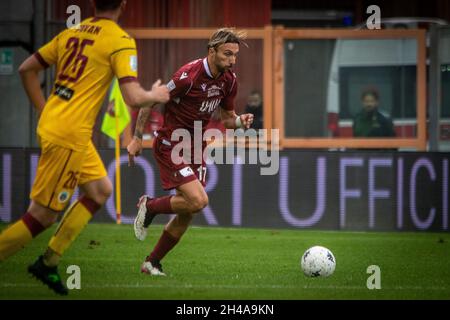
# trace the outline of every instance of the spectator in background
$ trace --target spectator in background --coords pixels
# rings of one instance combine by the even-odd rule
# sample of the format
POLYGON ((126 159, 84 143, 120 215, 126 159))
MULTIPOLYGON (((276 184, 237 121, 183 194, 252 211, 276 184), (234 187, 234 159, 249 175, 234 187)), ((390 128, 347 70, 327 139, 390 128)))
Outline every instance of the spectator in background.
POLYGON ((254 119, 252 127, 256 130, 264 128, 263 127, 263 110, 262 99, 261 95, 258 91, 254 90, 250 94, 247 99, 247 104, 244 112, 245 114, 250 113, 254 115, 254 119))
POLYGON ((379 105, 379 92, 375 89, 367 89, 362 92, 361 99, 363 108, 355 117, 353 123, 353 137, 394 137, 395 133, 392 120, 388 117, 380 112, 378 107, 379 105))

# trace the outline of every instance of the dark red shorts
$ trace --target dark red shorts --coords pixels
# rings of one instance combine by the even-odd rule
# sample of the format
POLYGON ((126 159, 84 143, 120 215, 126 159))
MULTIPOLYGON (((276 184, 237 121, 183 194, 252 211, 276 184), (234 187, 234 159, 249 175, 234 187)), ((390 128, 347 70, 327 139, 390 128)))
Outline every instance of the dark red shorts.
POLYGON ((159 166, 161 183, 164 190, 170 190, 197 179, 205 186, 206 178, 206 165, 203 159, 202 164, 188 164, 184 163, 176 164, 172 162, 171 155, 173 145, 168 141, 162 138, 158 137, 154 139, 153 148, 154 156, 159 166))

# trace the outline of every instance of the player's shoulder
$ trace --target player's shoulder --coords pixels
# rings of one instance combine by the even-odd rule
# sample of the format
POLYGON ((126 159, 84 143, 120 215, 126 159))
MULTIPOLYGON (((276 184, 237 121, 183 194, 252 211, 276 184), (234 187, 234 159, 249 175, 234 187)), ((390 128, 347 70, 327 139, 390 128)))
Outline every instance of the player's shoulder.
POLYGON ((131 47, 135 47, 135 41, 133 37, 132 37, 114 21, 108 19, 100 18, 92 17, 94 18, 87 19, 89 24, 89 22, 94 24, 101 28, 102 33, 101 36, 104 40, 108 42, 110 47, 114 50, 118 48, 131 47))
POLYGON ((172 78, 174 80, 178 82, 191 83, 197 78, 202 66, 202 59, 197 59, 186 64, 179 68, 174 74, 172 78))
POLYGON ((202 59, 197 59, 185 64, 185 65, 179 68, 175 74, 178 75, 183 75, 183 78, 189 78, 192 80, 194 76, 198 73, 202 66, 202 59))

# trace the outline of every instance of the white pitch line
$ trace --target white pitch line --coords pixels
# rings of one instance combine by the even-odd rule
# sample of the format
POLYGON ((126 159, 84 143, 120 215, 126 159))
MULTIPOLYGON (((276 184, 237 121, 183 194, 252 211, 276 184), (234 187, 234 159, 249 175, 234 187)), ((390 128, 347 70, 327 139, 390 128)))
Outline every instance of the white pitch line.
MULTIPOLYGON (((325 286, 293 286, 271 285, 201 285, 185 284, 181 285, 169 284, 114 284, 92 285, 82 285, 82 288, 103 289, 114 288, 137 289, 155 288, 202 289, 308 289, 331 290, 369 290, 363 286, 335 286, 331 285, 325 286)), ((394 290, 411 290, 420 291, 424 290, 441 291, 450 291, 450 288, 445 287, 404 286, 396 286, 394 287, 383 287, 380 291, 387 290, 385 291, 394 290)), ((18 288, 39 287, 42 285, 23 283, 1 283, 0 287, 7 288, 15 287, 18 288)))

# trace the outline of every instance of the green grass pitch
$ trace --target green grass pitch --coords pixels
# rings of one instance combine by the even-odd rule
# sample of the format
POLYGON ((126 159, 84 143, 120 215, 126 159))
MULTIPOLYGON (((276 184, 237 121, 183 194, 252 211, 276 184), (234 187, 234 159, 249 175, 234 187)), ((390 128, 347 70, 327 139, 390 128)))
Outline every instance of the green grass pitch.
POLYGON ((141 262, 156 242, 162 230, 162 225, 151 226, 148 239, 143 242, 136 241, 130 225, 90 224, 63 257, 59 270, 65 280, 68 276, 65 271, 70 264, 78 265, 81 270, 81 290, 71 290, 68 297, 59 297, 27 274, 26 268, 45 248, 53 228, 36 239, 23 250, 0 265, 0 299, 188 299, 286 299, 290 300, 309 299, 450 299, 450 234, 424 233, 335 232, 321 231, 244 229, 197 227, 190 228, 180 243, 162 262, 167 276, 157 278, 144 275, 139 272, 141 262), (305 250, 312 245, 321 245, 327 247, 334 253, 337 263, 335 272, 330 278, 306 278, 299 268, 299 260, 305 250), (378 265, 381 270, 381 289, 368 290, 366 284, 369 275, 366 268, 371 265, 378 265))

